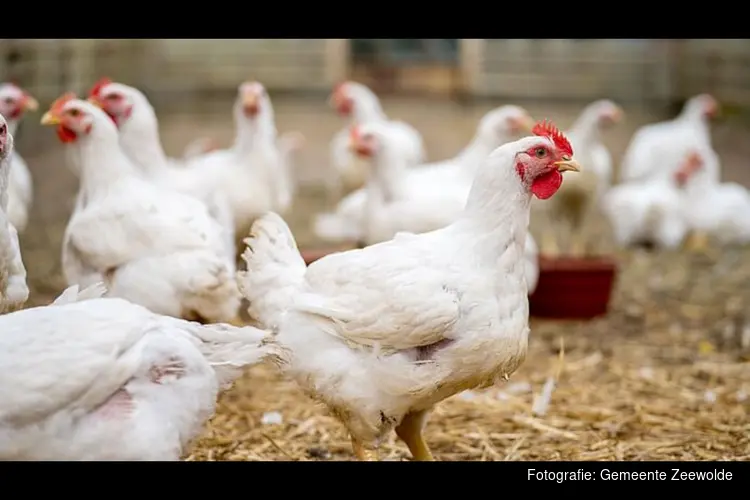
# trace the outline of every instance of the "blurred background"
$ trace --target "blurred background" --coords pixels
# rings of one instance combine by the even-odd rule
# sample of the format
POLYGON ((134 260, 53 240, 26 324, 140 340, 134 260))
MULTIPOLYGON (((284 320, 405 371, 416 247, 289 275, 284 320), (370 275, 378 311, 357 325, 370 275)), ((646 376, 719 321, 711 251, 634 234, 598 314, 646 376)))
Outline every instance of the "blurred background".
MULTIPOLYGON (((721 155, 725 179, 750 184, 750 168, 745 168, 750 146, 744 139, 750 111, 750 40, 589 39, 59 39, 1 39, 0 44, 0 74, 28 90, 45 107, 66 90, 84 94, 99 77, 105 76, 142 89, 156 108, 167 153, 176 157, 193 138, 204 136, 215 138, 221 146, 228 146, 234 136, 231 108, 239 83, 251 79, 264 83, 272 98, 279 132, 298 130, 308 139, 303 153, 296 159, 295 170, 302 192, 293 216, 303 218, 293 222, 301 245, 315 245, 308 222, 313 213, 323 209, 324 197, 315 194, 328 170, 330 139, 345 123, 326 102, 334 83, 350 78, 369 86, 381 97, 388 116, 413 124, 424 136, 430 162, 451 157, 470 141, 480 117, 491 108, 503 104, 521 104, 536 118, 550 117, 563 128, 570 125, 584 106, 595 99, 610 98, 625 107, 627 120, 608 134, 607 141, 616 165, 634 130, 644 124, 674 116, 689 96, 709 91, 722 103, 723 119, 713 129, 715 147, 721 155)), ((78 182, 62 164, 61 148, 52 131, 44 128, 31 116, 22 122, 17 135, 18 148, 28 162, 35 180, 36 199, 50 202, 35 202, 25 248, 57 248, 68 214, 59 207, 69 207, 78 182), (66 203, 52 201, 64 195, 66 203), (32 228, 45 228, 38 235, 32 228)), ((41 277, 59 276, 59 258, 52 259, 40 270, 41 277)))
MULTIPOLYGON (((523 105, 534 118, 551 118, 562 130, 570 126, 586 104, 601 98, 612 99, 625 109, 625 121, 606 133, 605 142, 613 155, 615 170, 634 131, 645 124, 674 117, 687 98, 707 91, 721 103, 722 115, 711 127, 713 144, 721 159, 722 179, 750 186, 750 40, 554 39, 141 39, 32 40, 0 39, 0 72, 3 81, 15 81, 39 100, 41 111, 66 90, 84 94, 103 75, 143 90, 156 108, 166 153, 177 157, 191 140, 208 135, 227 147, 235 134, 231 108, 241 81, 259 80, 270 92, 279 132, 300 131, 307 140, 294 165, 301 188, 289 219, 301 247, 316 245, 310 226, 312 215, 330 207, 321 185, 328 170, 330 140, 346 123, 326 102, 334 84, 347 78, 367 85, 380 97, 387 116, 410 123, 424 136, 429 162, 452 157, 471 140, 481 115, 501 104, 523 105)), ((566 336, 567 379, 556 393, 557 413, 547 421, 547 427, 504 420, 489 422, 490 442, 502 448, 532 436, 511 454, 489 454, 470 433, 478 418, 471 406, 450 406, 436 417, 472 445, 472 449, 433 437, 442 456, 464 459, 665 459, 697 459, 750 457, 746 412, 750 390, 750 320, 750 252, 726 249, 713 258, 657 253, 619 252, 620 271, 608 316, 587 323, 534 323, 531 356, 514 380, 541 386, 559 348, 559 336, 566 336)), ((32 293, 29 305, 49 303, 65 286, 60 267, 60 246, 77 187, 53 131, 39 125, 40 112, 23 120, 16 141, 34 176, 34 201, 29 225, 21 241, 32 293)), ((248 449, 265 459, 278 454, 255 428, 246 423, 222 430, 217 422, 193 458, 247 458, 248 449), (213 436, 224 437, 231 446, 217 445, 213 436)), ((223 408, 226 414, 267 411, 282 400, 280 389, 261 377, 253 401, 241 410, 223 408)), ((329 448, 334 455, 348 453, 348 440, 334 422, 327 429, 344 444, 329 448)), ((291 387, 289 407, 310 407, 291 387)), ((526 413, 532 396, 508 396, 526 413)))

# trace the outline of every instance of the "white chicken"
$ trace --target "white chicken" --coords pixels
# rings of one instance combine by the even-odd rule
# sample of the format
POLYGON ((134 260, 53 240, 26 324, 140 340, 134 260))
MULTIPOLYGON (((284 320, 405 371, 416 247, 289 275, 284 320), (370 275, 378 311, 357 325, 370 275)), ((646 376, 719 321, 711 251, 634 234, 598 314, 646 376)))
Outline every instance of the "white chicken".
POLYGON ((722 245, 737 244, 741 245, 750 243, 750 193, 747 188, 735 182, 713 183, 700 180, 700 173, 706 170, 711 163, 718 162, 718 157, 713 151, 709 152, 695 150, 689 154, 685 165, 678 173, 679 182, 684 186, 685 196, 684 211, 692 236, 689 244, 693 250, 705 250, 709 238, 714 238, 722 245))
POLYGON ((272 342, 279 345, 279 365, 314 397, 325 403, 350 431, 355 456, 364 460, 374 460, 379 442, 394 428, 418 461, 434 459, 421 435, 426 417, 435 404, 464 390, 488 386, 511 375, 525 359, 528 341, 528 303, 523 258, 531 196, 551 197, 562 183, 562 170, 578 170, 568 141, 550 123, 534 127, 538 137, 527 137, 498 148, 480 165, 463 214, 455 223, 427 234, 399 234, 392 240, 361 249, 328 255, 306 267, 289 228, 278 214, 268 214, 254 224, 244 256, 248 272, 239 273, 238 280, 243 294, 250 302, 249 315, 277 333, 272 342))
POLYGON ((211 218, 205 205, 194 198, 157 186, 139 174, 139 170, 120 148, 117 127, 104 111, 95 105, 66 94, 56 101, 42 119, 42 124, 56 126, 58 136, 79 163, 80 185, 76 208, 68 224, 63 243, 63 270, 69 284, 88 285, 100 280, 107 285, 111 296, 123 298, 144 306, 156 313, 208 322, 236 320, 240 299, 233 274, 227 261, 221 227, 211 218))
MULTIPOLYGON (((8 205, 6 214, 17 231, 23 232, 28 222, 29 213, 33 198, 33 180, 27 164, 18 152, 14 150, 11 159, 8 189, 8 205)), ((38 103, 30 94, 14 84, 4 82, 0 87, 0 113, 5 117, 10 134, 15 135, 18 126, 25 113, 29 111, 34 111, 38 109, 38 103)))
MULTIPOLYGON (((662 161, 666 158, 685 158, 689 152, 698 148, 702 150, 711 148, 711 139, 708 121, 719 113, 719 105, 713 97, 707 94, 701 94, 688 100, 680 114, 672 120, 646 125, 637 130, 630 142, 623 157, 620 168, 620 179, 624 182, 635 180, 665 178, 661 175, 668 166, 662 161)), ((706 172, 706 181, 717 182, 720 177, 719 164, 711 165, 711 170, 706 172)), ((676 164, 672 162, 668 175, 675 172, 676 164)))
POLYGON ((4 116, 0 114, 0 314, 19 309, 28 300, 29 290, 26 281, 27 273, 22 259, 17 231, 7 216, 9 173, 14 150, 13 137, 4 116))
POLYGON ((598 100, 586 106, 570 129, 565 132, 576 152, 576 157, 587 168, 564 184, 557 195, 549 200, 533 200, 531 210, 545 215, 549 221, 542 235, 542 252, 552 256, 557 255, 562 251, 560 241, 563 235, 571 237, 570 246, 567 250, 571 255, 582 256, 587 252, 587 231, 596 209, 600 207, 602 195, 611 184, 612 168, 611 155, 601 139, 601 132, 608 127, 618 123, 624 114, 621 108, 609 100, 598 100))
POLYGON ((188 443, 201 432, 203 423, 213 414, 219 390, 233 382, 243 367, 257 363, 272 354, 273 346, 262 346, 267 333, 252 327, 238 328, 223 324, 204 325, 152 313, 143 307, 118 298, 100 298, 105 289, 100 283, 79 292, 74 285, 51 305, 33 308, 0 316, 0 399, 4 402, 0 411, 0 460, 125 460, 178 461, 188 443))
MULTIPOLYGON (((399 193, 400 183, 406 171, 406 167, 393 129, 381 123, 375 122, 352 127, 350 149, 369 164, 370 175, 365 188, 367 196, 364 230, 364 244, 370 245, 391 239, 400 232, 422 233, 441 228, 453 222, 462 215, 471 186, 459 183, 437 190, 428 190, 407 194, 399 193)), ((527 272, 530 293, 533 292, 538 276, 538 266, 536 246, 532 236, 527 234, 525 248, 527 272)))
POLYGON ((196 167, 180 167, 176 165, 177 161, 167 157, 160 140, 158 120, 154 109, 146 96, 139 89, 103 78, 92 87, 88 99, 101 107, 112 119, 120 130, 120 144, 123 150, 148 178, 158 185, 196 198, 206 204, 210 214, 220 225, 224 233, 225 249, 231 271, 234 272, 236 252, 235 247, 234 222, 230 205, 219 188, 219 184, 212 172, 196 167))
MULTIPOLYGON (((427 192, 439 192, 444 190, 469 192, 476 167, 497 147, 511 140, 524 130, 530 130, 533 124, 532 119, 524 109, 517 106, 505 105, 494 109, 485 114, 479 123, 473 139, 456 157, 415 168, 410 168, 404 172, 400 181, 394 183, 393 197, 417 197, 427 192)), ((365 189, 358 189, 341 200, 334 212, 319 214, 314 221, 314 231, 317 237, 330 242, 362 241, 364 237, 364 222, 367 194, 365 189)), ((407 163, 403 156, 399 156, 402 166, 407 163)))
POLYGON ((608 190, 602 200, 602 210, 612 226, 617 243, 622 246, 643 245, 666 249, 676 249, 682 244, 689 229, 684 210, 685 200, 684 188, 686 176, 691 174, 693 169, 692 162, 679 161, 674 174, 669 173, 670 169, 666 169, 661 176, 647 180, 633 181, 617 185, 608 190))
POLYGON ((329 101, 340 115, 349 119, 348 126, 340 130, 332 139, 330 148, 333 173, 328 177, 330 194, 337 200, 343 193, 362 188, 368 176, 365 167, 352 156, 347 146, 348 142, 349 128, 352 125, 376 122, 389 124, 393 129, 407 166, 422 164, 427 159, 422 136, 414 127, 402 121, 389 119, 382 108, 380 101, 373 91, 363 84, 351 81, 345 81, 335 86, 329 101))
POLYGON ((197 165, 208 171, 217 178, 221 191, 226 197, 231 208, 234 221, 236 238, 240 240, 246 236, 254 219, 270 210, 283 213, 289 209, 293 201, 294 185, 289 169, 288 153, 294 149, 294 142, 289 143, 288 147, 280 151, 272 103, 264 86, 258 82, 245 82, 239 86, 237 99, 233 108, 236 130, 234 145, 229 149, 218 150, 191 158, 187 166, 197 165))

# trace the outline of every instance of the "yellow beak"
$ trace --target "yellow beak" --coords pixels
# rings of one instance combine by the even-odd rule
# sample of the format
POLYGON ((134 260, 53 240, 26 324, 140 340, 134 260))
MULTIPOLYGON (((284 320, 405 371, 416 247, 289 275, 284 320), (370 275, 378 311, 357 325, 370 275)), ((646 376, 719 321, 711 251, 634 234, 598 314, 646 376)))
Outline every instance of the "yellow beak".
POLYGON ((624 115, 624 111, 620 107, 616 107, 613 111, 611 118, 612 122, 618 123, 623 119, 624 115))
POLYGON ((60 118, 52 113, 53 112, 47 111, 42 117, 40 123, 43 125, 58 125, 61 123, 60 118))
POLYGON ((580 172, 581 168, 579 164, 575 160, 571 159, 564 159, 554 163, 557 168, 559 172, 569 171, 580 172))
POLYGON ((252 107, 257 105, 258 103, 258 97, 255 93, 251 92, 248 92, 243 95, 243 99, 242 101, 244 106, 248 107, 252 107))
POLYGON ((35 111, 38 109, 39 105, 37 100, 30 96, 27 96, 24 103, 24 109, 27 111, 35 111))

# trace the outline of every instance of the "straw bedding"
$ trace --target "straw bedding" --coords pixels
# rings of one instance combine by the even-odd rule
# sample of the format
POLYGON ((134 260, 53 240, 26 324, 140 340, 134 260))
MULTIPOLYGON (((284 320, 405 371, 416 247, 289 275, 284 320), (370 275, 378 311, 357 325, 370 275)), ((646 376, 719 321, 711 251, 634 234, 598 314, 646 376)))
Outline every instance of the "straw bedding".
MULTIPOLYGON (((529 358, 508 383, 486 391, 461 394, 439 405, 428 423, 425 435, 438 460, 743 460, 750 458, 749 424, 747 417, 750 388, 750 319, 745 316, 750 304, 750 250, 731 249, 706 255, 692 255, 686 252, 653 254, 638 251, 620 254, 621 269, 609 315, 590 322, 532 321, 529 358), (557 379, 546 413, 537 414, 535 402, 549 378, 557 379)), ((352 460, 350 441, 342 426, 271 367, 254 367, 221 398, 216 416, 207 424, 205 433, 186 455, 186 460, 352 460)), ((408 460, 407 448, 393 437, 382 446, 381 457, 387 460, 408 460)))

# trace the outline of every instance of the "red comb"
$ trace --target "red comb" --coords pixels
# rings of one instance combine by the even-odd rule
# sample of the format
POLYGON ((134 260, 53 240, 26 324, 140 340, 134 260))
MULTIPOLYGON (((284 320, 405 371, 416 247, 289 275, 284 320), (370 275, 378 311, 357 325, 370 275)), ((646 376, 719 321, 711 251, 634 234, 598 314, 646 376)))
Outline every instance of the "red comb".
POLYGON ((71 92, 67 92, 54 101, 49 110, 54 113, 60 112, 65 105, 67 103, 72 100, 77 99, 76 93, 71 92))
POLYGON ((111 79, 107 77, 103 77, 98 80, 94 85, 89 92, 89 96, 99 97, 102 88, 107 85, 112 83, 111 79))
POLYGON ((562 153, 572 157, 573 155, 573 150, 571 145, 567 138, 563 134, 552 122, 548 120, 540 121, 533 127, 532 132, 535 135, 549 138, 562 153))

